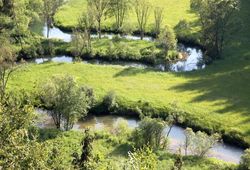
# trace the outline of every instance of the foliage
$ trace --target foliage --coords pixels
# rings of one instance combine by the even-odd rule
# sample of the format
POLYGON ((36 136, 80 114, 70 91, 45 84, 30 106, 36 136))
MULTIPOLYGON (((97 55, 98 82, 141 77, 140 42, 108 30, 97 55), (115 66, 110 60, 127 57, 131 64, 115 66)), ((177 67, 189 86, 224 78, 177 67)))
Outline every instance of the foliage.
POLYGON ((241 160, 239 168, 241 170, 249 170, 250 168, 250 149, 246 149, 244 152, 244 154, 241 158, 241 160))
POLYGON ((9 44, 11 43, 3 37, 1 37, 0 40, 0 95, 1 103, 4 98, 6 93, 7 84, 9 80, 10 77, 16 69, 17 68, 16 65, 15 60, 16 60, 15 56, 15 52, 13 49, 13 45, 9 44))
POLYGON ((166 26, 165 29, 164 29, 160 32, 159 39, 158 37, 157 41, 160 47, 162 47, 165 51, 166 52, 170 50, 176 50, 177 44, 177 39, 176 39, 174 31, 170 28, 166 26))
POLYGON ((143 170, 149 170, 147 169, 156 170, 157 168, 158 162, 157 157, 153 151, 150 147, 145 147, 138 149, 134 152, 133 153, 131 152, 128 153, 129 159, 128 166, 130 166, 130 169, 133 170, 138 170, 136 169, 143 170))
POLYGON ((204 45, 205 45, 210 55, 214 58, 218 58, 221 56, 224 46, 225 41, 229 34, 236 31, 236 26, 238 29, 239 23, 235 16, 236 13, 239 9, 240 0, 192 0, 191 3, 191 8, 197 12, 199 16, 199 18, 201 25, 202 40, 204 45))
POLYGON ((187 149, 190 149, 191 153, 200 157, 202 157, 206 155, 210 149, 214 147, 220 140, 220 138, 221 138, 219 134, 213 134, 210 136, 203 132, 199 131, 195 133, 194 133, 192 129, 188 128, 187 128, 185 132, 186 139, 185 144, 185 150, 187 153, 187 149))
POLYGON ((107 14, 107 13, 109 9, 110 1, 108 0, 88 0, 87 2, 88 6, 88 10, 92 11, 93 16, 95 20, 97 23, 97 27, 99 38, 100 40, 101 36, 101 30, 102 26, 101 28, 102 21, 107 14))
POLYGON ((57 75, 59 76, 54 76, 49 80, 41 85, 40 94, 41 100, 46 108, 51 109, 50 113, 55 123, 56 127, 60 129, 62 124, 65 130, 69 130, 73 128, 74 123, 87 114, 88 110, 93 103, 94 98, 92 89, 83 86, 79 87, 73 77, 65 75, 57 75))
POLYGON ((163 132, 165 128, 165 122, 158 119, 145 118, 139 123, 139 127, 134 130, 132 134, 132 141, 133 141, 136 148, 141 148, 145 145, 147 145, 154 149, 156 149, 165 148, 166 146, 167 139, 165 137, 163 132))
POLYGON ((150 5, 148 1, 149 0, 134 0, 134 6, 137 18, 137 20, 138 28, 140 32, 141 40, 143 40, 144 35, 145 31, 149 16, 150 12, 150 5))
POLYGON ((129 8, 131 7, 131 0, 110 0, 110 9, 112 14, 115 18, 115 25, 117 26, 115 26, 117 30, 121 30, 123 27, 125 17, 129 16, 128 15, 129 8))
POLYGON ((64 0, 52 0, 54 1, 48 0, 43 0, 43 11, 44 19, 46 23, 47 29, 47 38, 49 38, 49 35, 50 29, 53 25, 53 18, 56 12, 61 5, 63 5, 64 0))
POLYGON ((94 138, 92 134, 90 134, 90 130, 88 129, 86 129, 84 133, 84 137, 81 144, 82 144, 82 149, 80 158, 77 153, 74 153, 73 156, 74 158, 73 163, 75 167, 76 168, 84 170, 91 170, 96 168, 96 164, 94 159, 92 151, 93 149, 92 143, 93 143, 94 138))
POLYGON ((157 38, 158 36, 160 33, 160 32, 162 25, 164 16, 163 13, 164 9, 161 7, 156 7, 154 10, 154 14, 155 22, 154 31, 157 38))
POLYGON ((117 98, 116 93, 113 91, 109 91, 111 92, 108 92, 106 96, 104 96, 102 103, 103 107, 106 108, 109 113, 114 113, 118 107, 117 98))

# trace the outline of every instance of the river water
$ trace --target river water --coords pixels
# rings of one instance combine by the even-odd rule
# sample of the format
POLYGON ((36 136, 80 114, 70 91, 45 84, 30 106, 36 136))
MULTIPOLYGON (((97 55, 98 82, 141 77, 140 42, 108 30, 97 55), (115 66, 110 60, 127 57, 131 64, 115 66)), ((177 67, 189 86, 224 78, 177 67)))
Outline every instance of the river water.
MULTIPOLYGON (((84 121, 80 121, 74 125, 73 129, 76 130, 82 130, 87 128, 87 127, 94 130, 105 130, 103 129, 111 130, 116 124, 122 120, 127 122, 129 128, 133 129, 134 128, 138 127, 140 120, 135 118, 129 117, 124 117, 112 115, 106 115, 104 116, 91 116, 87 117, 84 121)), ((207 156, 216 158, 227 162, 238 163, 240 162, 240 158, 244 151, 243 149, 230 145, 222 143, 220 143, 210 150, 207 156)), ((172 153, 176 153, 179 149, 184 143, 185 139, 185 135, 184 128, 178 126, 174 126, 171 131, 170 135, 169 136, 170 143, 169 144, 169 149, 172 153)), ((55 127, 52 119, 48 114, 46 111, 38 109, 37 111, 41 116, 39 121, 38 122, 38 126, 42 128, 53 128, 55 127)), ((167 126, 164 131, 166 135, 168 131, 168 127, 167 126)))
MULTIPOLYGON (((162 71, 166 71, 183 72, 197 70, 206 68, 205 67, 205 66, 203 58, 203 54, 202 50, 196 47, 192 47, 182 44, 178 44, 178 51, 182 53, 184 53, 188 56, 186 60, 183 60, 168 64, 159 64, 153 67, 154 69, 162 71)), ((140 63, 138 62, 116 61, 106 61, 95 59, 91 60, 86 60, 84 61, 85 63, 102 65, 118 65, 130 67, 145 68, 152 68, 152 66, 145 64, 140 63)), ((71 35, 70 33, 66 33, 62 31, 58 28, 55 27, 50 30, 50 38, 53 38, 60 39, 66 42, 71 42, 71 35)), ((56 62, 72 62, 72 59, 68 56, 57 56, 53 58, 48 58, 44 60, 45 61, 49 61, 48 60, 56 62)), ((130 35, 126 35, 122 37, 124 38, 132 40, 140 40, 139 36, 130 35)), ((116 34, 109 33, 104 33, 101 37, 106 38, 112 39, 116 34)), ((153 41, 155 40, 151 37, 146 36, 144 39, 146 41, 153 41)), ((47 27, 43 27, 43 35, 46 36, 47 34, 47 27)), ((42 58, 37 58, 36 63, 42 64, 43 60, 42 58)), ((92 34, 91 37, 94 38, 98 38, 97 34, 92 34)))

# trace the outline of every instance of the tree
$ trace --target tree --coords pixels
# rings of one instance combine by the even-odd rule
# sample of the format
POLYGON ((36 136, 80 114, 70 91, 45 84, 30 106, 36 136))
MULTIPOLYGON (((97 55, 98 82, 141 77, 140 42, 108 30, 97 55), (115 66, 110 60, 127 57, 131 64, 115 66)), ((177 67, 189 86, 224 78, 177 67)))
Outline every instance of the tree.
POLYGON ((93 148, 92 144, 94 140, 94 136, 91 134, 89 129, 86 129, 84 133, 84 137, 81 144, 82 144, 82 148, 80 158, 78 154, 79 153, 74 153, 73 156, 74 158, 73 163, 76 168, 84 170, 89 170, 96 169, 96 163, 97 163, 93 154, 93 148))
POLYGON ((36 140, 32 140, 30 137, 31 134, 28 133, 28 128, 31 124, 34 117, 33 112, 33 108, 30 103, 26 103, 28 97, 22 94, 20 96, 16 91, 15 94, 11 94, 5 99, 5 103, 0 103, 0 132, 1 130, 0 137, 0 167, 3 169, 47 169, 47 151, 44 144, 39 144, 36 140))
POLYGON ((2 4, 1 8, 1 12, 9 16, 12 16, 13 12, 14 4, 14 0, 1 0, 1 4, 2 4))
POLYGON ((88 7, 90 11, 92 11, 93 16, 97 23, 97 29, 99 37, 100 40, 101 38, 101 26, 103 19, 104 16, 107 15, 110 5, 110 1, 108 0, 88 0, 88 7))
POLYGON ((168 52, 170 50, 175 50, 177 46, 177 40, 175 34, 173 30, 167 26, 160 32, 160 34, 157 40, 159 45, 159 46, 163 48, 165 52, 168 52))
POLYGON ((173 109, 169 110, 168 118, 167 116, 166 121, 169 127, 169 129, 167 133, 167 137, 169 136, 172 129, 174 125, 176 125, 178 123, 183 123, 184 119, 182 115, 181 109, 180 111, 176 103, 173 103, 171 104, 172 108, 173 109))
POLYGON ((91 28, 94 22, 92 12, 88 9, 87 8, 87 12, 82 14, 82 15, 78 20, 78 29, 76 29, 73 33, 72 39, 71 43, 73 48, 73 52, 75 56, 80 56, 84 54, 85 53, 90 54, 92 50, 91 39, 91 28))
POLYGON ((55 14, 59 7, 63 4, 64 0, 43 0, 43 7, 44 7, 43 11, 44 19, 46 23, 47 29, 47 38, 49 38, 49 35, 50 29, 53 25, 53 18, 55 14))
POLYGON ((188 128, 185 131, 186 140, 185 149, 187 153, 187 151, 188 147, 192 153, 192 154, 196 155, 200 157, 204 157, 208 152, 211 148, 212 148, 219 142, 221 138, 219 134, 216 133, 211 135, 210 136, 205 133, 199 131, 195 133, 194 133, 192 129, 188 128))
POLYGON ((5 97, 7 85, 9 80, 11 76, 18 67, 16 65, 15 60, 16 60, 15 56, 15 52, 13 49, 13 47, 7 39, 4 38, 6 37, 1 37, 0 40, 0 98, 2 102, 4 98, 5 97))
POLYGON ((239 4, 240 4, 239 0, 192 0, 191 3, 191 8, 197 12, 198 14, 201 25, 202 41, 208 51, 209 55, 210 55, 214 58, 218 58, 221 56, 223 49, 225 41, 229 34, 236 30, 235 28, 239 26, 238 20, 235 16, 237 15, 235 15, 239 9, 239 4))
POLYGON ((140 148, 144 146, 145 145, 147 145, 154 149, 158 149, 162 147, 166 147, 166 142, 167 142, 166 138, 163 133, 163 132, 165 128, 165 122, 157 119, 145 118, 139 123, 139 127, 134 130, 132 134, 132 139, 134 143, 136 148, 140 148))
POLYGON ((163 14, 164 9, 161 7, 156 7, 154 10, 154 15, 155 23, 154 30, 156 37, 158 37, 160 33, 161 27, 163 20, 164 17, 163 14))
POLYGON ((241 170, 250 170, 250 149, 246 149, 244 152, 243 157, 242 155, 240 163, 239 168, 241 170))
POLYGON ((65 130, 69 130, 73 128, 74 123, 85 116, 86 116, 88 110, 93 103, 94 98, 92 89, 83 86, 79 87, 73 77, 65 75, 57 75, 59 76, 54 76, 42 85, 40 95, 41 99, 45 106, 47 108, 51 110, 50 113, 52 117, 57 128, 60 129, 62 124, 65 130))
POLYGON ((115 21, 116 29, 119 30, 122 28, 124 21, 124 20, 126 16, 128 11, 131 4, 131 0, 110 0, 110 5, 112 13, 115 17, 115 21))
POLYGON ((146 0, 135 0, 134 3, 135 3, 134 5, 137 18, 138 27, 140 32, 141 40, 143 40, 144 35, 146 28, 147 22, 149 17, 150 11, 150 5, 148 1, 146 0))

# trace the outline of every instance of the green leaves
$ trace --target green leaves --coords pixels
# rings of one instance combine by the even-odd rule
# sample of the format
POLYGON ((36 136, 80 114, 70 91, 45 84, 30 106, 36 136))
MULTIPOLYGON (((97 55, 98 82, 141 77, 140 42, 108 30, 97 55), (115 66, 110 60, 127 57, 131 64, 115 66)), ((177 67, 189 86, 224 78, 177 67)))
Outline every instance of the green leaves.
POLYGON ((41 99, 45 106, 46 107, 51 110, 51 115, 57 128, 61 128, 61 125, 63 125, 65 130, 69 130, 73 128, 74 123, 78 121, 81 118, 85 117, 89 108, 93 104, 94 100, 94 95, 92 89, 83 86, 79 87, 73 77, 66 75, 58 75, 53 77, 43 84, 41 85, 40 94, 41 99))

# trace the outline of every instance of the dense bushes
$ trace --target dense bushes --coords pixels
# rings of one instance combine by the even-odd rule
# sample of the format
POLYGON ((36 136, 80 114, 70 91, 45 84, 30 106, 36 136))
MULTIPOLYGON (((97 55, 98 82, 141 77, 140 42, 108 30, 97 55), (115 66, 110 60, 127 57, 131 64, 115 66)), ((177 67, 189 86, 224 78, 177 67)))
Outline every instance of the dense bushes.
POLYGON ((244 155, 242 156, 239 168, 241 170, 250 170, 250 149, 246 149, 248 150, 245 150, 244 155))

